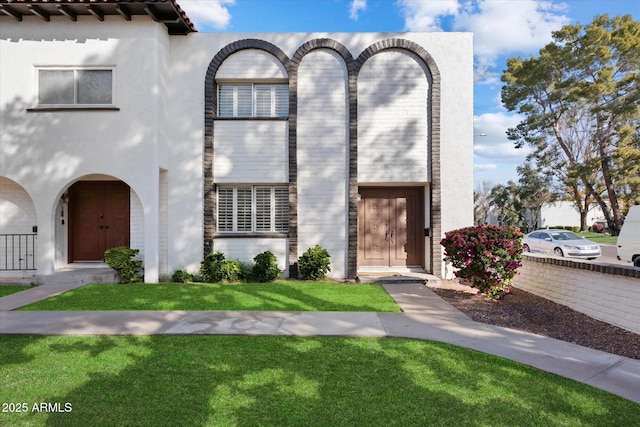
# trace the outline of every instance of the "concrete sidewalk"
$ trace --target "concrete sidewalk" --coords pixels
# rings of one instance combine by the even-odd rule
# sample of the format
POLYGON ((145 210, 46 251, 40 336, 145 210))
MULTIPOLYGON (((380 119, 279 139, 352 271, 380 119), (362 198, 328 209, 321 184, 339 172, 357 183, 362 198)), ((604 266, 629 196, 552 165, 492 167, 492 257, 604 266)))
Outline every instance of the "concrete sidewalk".
POLYGON ((61 285, 50 288, 46 285, 15 294, 0 299, 0 334, 85 335, 173 335, 180 334, 332 336, 367 337, 398 337, 435 340, 473 349, 509 359, 599 388, 640 404, 640 361, 533 334, 475 322, 451 306, 422 284, 412 283, 390 283, 383 285, 403 309, 403 313, 286 312, 164 311, 17 312, 8 310, 46 298, 48 293, 61 293, 61 285))

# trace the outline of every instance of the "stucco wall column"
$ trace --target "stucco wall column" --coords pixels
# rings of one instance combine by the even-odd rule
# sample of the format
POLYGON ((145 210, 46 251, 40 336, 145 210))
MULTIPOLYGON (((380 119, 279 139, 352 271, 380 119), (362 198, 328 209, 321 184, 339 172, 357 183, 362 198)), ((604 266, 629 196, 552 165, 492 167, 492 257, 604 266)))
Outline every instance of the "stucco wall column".
POLYGON ((159 281, 159 271, 160 223, 159 188, 159 181, 150 190, 148 197, 143 199, 144 219, 144 280, 148 283, 155 283, 159 281))
POLYGON ((54 273, 55 269, 55 229, 54 224, 55 212, 52 203, 47 203, 49 200, 45 198, 45 203, 36 204, 36 210, 38 219, 37 248, 36 262, 37 270, 37 275, 48 275, 54 273))

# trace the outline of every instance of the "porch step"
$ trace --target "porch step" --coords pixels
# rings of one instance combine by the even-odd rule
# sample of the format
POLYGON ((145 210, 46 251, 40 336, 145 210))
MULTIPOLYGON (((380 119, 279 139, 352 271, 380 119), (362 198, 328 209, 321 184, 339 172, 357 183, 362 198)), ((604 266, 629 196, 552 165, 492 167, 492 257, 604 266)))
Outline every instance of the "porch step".
POLYGON ((119 283, 119 280, 115 271, 109 268, 100 268, 96 269, 86 269, 60 270, 50 275, 40 275, 35 277, 35 283, 39 285, 56 284, 82 284, 97 283, 104 284, 119 283))
POLYGON ((440 284, 440 278, 430 274, 425 273, 405 272, 394 273, 390 272, 360 272, 357 277, 356 281, 360 283, 374 283, 378 284, 385 283, 418 283, 424 285, 431 285, 435 286, 440 284))

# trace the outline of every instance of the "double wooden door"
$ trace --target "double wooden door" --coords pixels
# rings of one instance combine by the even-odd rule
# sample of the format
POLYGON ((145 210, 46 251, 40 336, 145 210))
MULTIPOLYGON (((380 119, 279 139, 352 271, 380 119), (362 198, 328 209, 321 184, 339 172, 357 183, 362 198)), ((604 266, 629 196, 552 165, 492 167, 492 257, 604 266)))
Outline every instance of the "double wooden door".
POLYGON ((122 182, 113 181, 87 181, 74 184, 69 190, 70 216, 70 225, 69 229, 70 237, 70 261, 103 261, 105 250, 114 247, 130 245, 130 187, 122 182))
POLYGON ((424 206, 423 201, 424 188, 370 188, 362 187, 358 190, 361 196, 358 213, 358 266, 392 267, 396 266, 417 267, 422 266, 424 262, 424 206))

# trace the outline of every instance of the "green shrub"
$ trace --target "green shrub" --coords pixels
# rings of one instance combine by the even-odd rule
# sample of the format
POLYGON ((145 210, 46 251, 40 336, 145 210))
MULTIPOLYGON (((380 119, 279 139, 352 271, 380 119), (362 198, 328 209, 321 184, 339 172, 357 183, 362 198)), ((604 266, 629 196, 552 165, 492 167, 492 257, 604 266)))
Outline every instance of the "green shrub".
POLYGON ((178 283, 184 283, 193 282, 195 277, 191 274, 183 270, 179 269, 174 272, 171 277, 171 282, 178 283))
POLYGON ((445 237, 440 243, 445 249, 445 261, 451 262, 458 270, 454 273, 457 277, 469 282, 470 286, 478 289, 478 293, 485 295, 493 300, 499 299, 510 291, 512 280, 517 274, 517 270, 521 265, 521 261, 523 257, 522 233, 518 228, 492 225, 485 225, 463 228, 445 233, 445 237))
POLYGON ((201 264, 200 274, 203 280, 208 283, 227 282, 234 282, 242 279, 244 269, 241 263, 236 260, 226 260, 224 254, 221 252, 215 252, 217 253, 209 254, 201 264))
POLYGON ((330 271, 330 256, 327 250, 318 245, 314 247, 307 249, 299 259, 298 262, 298 267, 299 277, 304 280, 318 280, 323 279, 328 271, 330 271))
POLYGON ((269 282, 275 280, 279 276, 280 272, 277 263, 277 258, 271 251, 266 251, 259 254, 254 257, 254 264, 252 268, 252 279, 261 282, 269 282))
POLYGON ((580 232, 580 226, 572 226, 571 228, 571 232, 572 231, 576 233, 580 232))
POLYGON ((138 274, 142 266, 142 261, 131 259, 139 253, 139 249, 132 249, 126 246, 122 246, 105 250, 104 259, 108 266, 117 272, 120 278, 120 283, 128 283, 141 282, 143 281, 142 277, 138 274))

